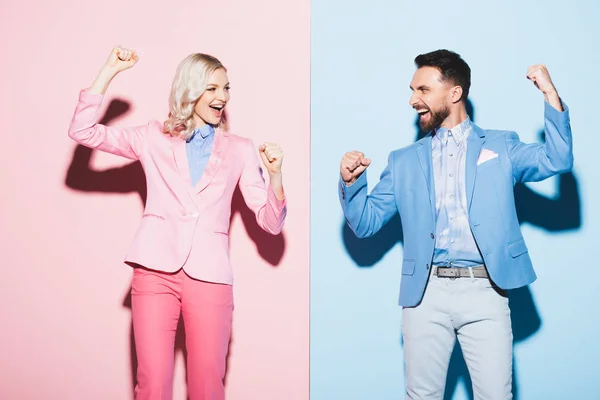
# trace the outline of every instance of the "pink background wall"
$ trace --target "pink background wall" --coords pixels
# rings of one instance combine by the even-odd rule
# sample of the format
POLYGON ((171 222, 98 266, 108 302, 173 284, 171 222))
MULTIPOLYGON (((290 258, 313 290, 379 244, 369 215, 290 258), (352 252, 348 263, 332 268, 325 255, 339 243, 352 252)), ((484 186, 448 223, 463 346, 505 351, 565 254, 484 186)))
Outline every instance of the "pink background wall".
MULTIPOLYGON (((4 0, 0 17, 0 107, 1 113, 0 180, 4 189, 0 200, 1 253, 0 302, 0 399, 126 399, 132 397, 129 291, 131 269, 121 262, 142 214, 140 165, 109 155, 78 148, 66 135, 80 88, 90 85, 113 45, 121 44, 138 50, 140 63, 117 77, 109 90, 105 107, 115 98, 131 104, 109 123, 116 125, 131 125, 165 117, 170 83, 178 62, 191 52, 207 52, 220 58, 228 68, 233 91, 229 110, 232 132, 258 141, 278 141, 286 153, 283 176, 290 208, 283 236, 274 238, 260 232, 245 206, 233 217, 231 234, 232 260, 236 274, 234 328, 227 380, 227 399, 308 399, 308 275, 309 167, 309 1, 282 2, 276 0, 201 2, 181 1, 171 8, 164 2, 126 1, 83 1, 23 2, 4 0)), ((183 352, 177 350, 174 399, 185 398, 183 352)))

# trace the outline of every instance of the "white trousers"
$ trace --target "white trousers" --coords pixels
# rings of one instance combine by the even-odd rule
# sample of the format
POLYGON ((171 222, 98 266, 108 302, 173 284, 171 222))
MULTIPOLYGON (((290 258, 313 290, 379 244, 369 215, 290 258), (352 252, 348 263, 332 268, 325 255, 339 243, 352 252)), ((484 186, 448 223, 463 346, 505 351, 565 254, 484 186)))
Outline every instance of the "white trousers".
POLYGON ((438 278, 432 273, 422 301, 417 307, 405 307, 402 312, 402 329, 406 370, 406 399, 414 400, 429 399, 443 399, 446 380, 450 358, 457 338, 458 338, 473 385, 474 400, 512 400, 512 331, 507 294, 485 278, 438 278))

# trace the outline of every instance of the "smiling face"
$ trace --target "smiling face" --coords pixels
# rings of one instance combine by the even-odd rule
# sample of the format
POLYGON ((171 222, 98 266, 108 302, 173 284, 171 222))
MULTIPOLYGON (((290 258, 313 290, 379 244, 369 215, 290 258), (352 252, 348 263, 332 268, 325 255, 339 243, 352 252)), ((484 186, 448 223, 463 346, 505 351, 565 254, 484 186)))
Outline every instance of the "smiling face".
POLYGON ((443 125, 450 115, 452 103, 452 85, 442 79, 442 75, 438 69, 433 67, 422 67, 417 70, 414 75, 410 87, 413 92, 408 103, 419 113, 419 122, 422 130, 428 132, 438 128, 443 125))
POLYGON ((223 117, 224 109, 230 98, 229 90, 230 88, 226 71, 222 68, 217 68, 208 79, 206 89, 196 103, 194 110, 194 116, 195 126, 198 127, 207 124, 218 126, 223 117))

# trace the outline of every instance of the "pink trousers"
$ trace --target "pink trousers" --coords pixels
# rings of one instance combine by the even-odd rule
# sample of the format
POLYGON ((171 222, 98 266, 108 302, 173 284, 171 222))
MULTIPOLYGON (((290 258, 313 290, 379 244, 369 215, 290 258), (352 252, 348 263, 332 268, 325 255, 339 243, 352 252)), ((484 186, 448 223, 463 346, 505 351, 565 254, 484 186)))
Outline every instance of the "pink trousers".
POLYGON ((135 396, 136 400, 171 400, 173 393, 174 351, 176 331, 181 312, 185 329, 187 358, 187 387, 189 400, 224 400, 224 380, 226 360, 232 325, 233 299, 232 286, 201 281, 192 279, 182 270, 175 273, 165 273, 138 267, 134 269, 132 285, 132 311, 134 335, 138 364, 135 396))

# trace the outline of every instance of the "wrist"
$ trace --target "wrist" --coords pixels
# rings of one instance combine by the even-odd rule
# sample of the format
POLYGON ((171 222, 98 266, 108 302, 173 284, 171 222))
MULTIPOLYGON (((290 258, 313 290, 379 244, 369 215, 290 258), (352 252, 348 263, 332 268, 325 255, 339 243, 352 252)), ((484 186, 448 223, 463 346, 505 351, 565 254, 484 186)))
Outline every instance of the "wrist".
POLYGON ((545 92, 544 95, 545 101, 550 105, 559 111, 564 111, 562 105, 562 103, 558 94, 556 90, 552 90, 554 91, 545 92))
POLYGON ((358 176, 353 176, 351 175, 347 180, 342 170, 341 172, 340 175, 341 182, 342 181, 346 187, 351 186, 358 178, 358 176))
POLYGON ((558 94, 556 88, 553 87, 549 89, 542 92, 546 98, 557 98, 558 96, 558 94))
POLYGON ((119 70, 114 67, 112 67, 108 65, 104 65, 97 76, 100 78, 111 80, 119 73, 119 70))
POLYGON ((104 66, 100 71, 92 84, 88 89, 88 92, 92 94, 97 94, 104 95, 113 79, 118 72, 113 69, 109 67, 104 66))
POLYGON ((285 197, 282 181, 282 177, 281 172, 277 172, 273 173, 269 172, 270 177, 269 181, 271 188, 274 192, 278 200, 283 200, 285 197))

